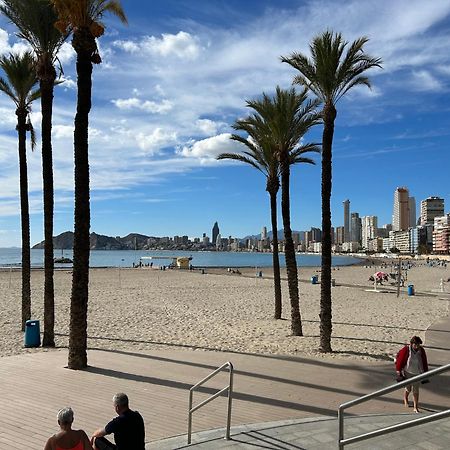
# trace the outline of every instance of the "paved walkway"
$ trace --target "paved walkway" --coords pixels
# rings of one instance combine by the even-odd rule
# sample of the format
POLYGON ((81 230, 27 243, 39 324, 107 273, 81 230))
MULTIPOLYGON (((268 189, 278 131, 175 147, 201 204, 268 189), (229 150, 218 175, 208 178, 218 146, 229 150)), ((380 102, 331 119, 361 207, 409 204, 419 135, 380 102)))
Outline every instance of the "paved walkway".
MULTIPOLYGON (((67 349, 48 351, 37 349, 31 354, 0 358, 0 395, 4 409, 0 417, 0 449, 42 449, 46 439, 57 430, 55 415, 60 406, 71 405, 75 411, 75 427, 82 428, 89 434, 115 416, 110 400, 115 392, 124 391, 129 394, 132 408, 139 409, 145 418, 149 448, 181 448, 174 446, 185 444, 163 443, 161 439, 186 433, 188 394, 189 387, 227 360, 232 361, 236 371, 232 423, 233 427, 258 423, 263 425, 233 429, 233 444, 247 448, 335 448, 336 426, 335 415, 339 404, 392 383, 393 377, 393 362, 365 362, 273 356, 174 349, 146 352, 138 350, 125 352, 89 349, 89 370, 77 372, 66 369, 67 349), (308 424, 300 423, 308 417, 308 424), (278 425, 266 424, 275 421, 278 425)), ((446 318, 433 326, 427 333, 426 342, 433 366, 450 362, 450 319, 446 318)), ((381 414, 379 421, 404 420, 404 408, 400 400, 400 391, 351 409, 352 414, 381 414)), ((425 386, 421 397, 423 407, 430 412, 449 408, 450 400, 449 375, 441 375, 425 386)), ((226 399, 220 398, 198 411, 194 417, 193 432, 224 427, 226 399)), ((219 378, 211 380, 195 399, 197 403, 227 383, 226 374, 222 374, 219 378)), ((357 418, 348 429, 349 435, 374 424, 374 419, 357 418)), ((214 447, 211 433, 208 442, 199 448, 218 448, 227 442, 221 439, 216 440, 219 447, 214 447)), ((439 431, 450 443, 447 421, 439 431)), ((427 449, 443 448, 439 443, 433 444, 434 434, 427 449)), ((384 438, 376 448, 388 448, 384 438)))

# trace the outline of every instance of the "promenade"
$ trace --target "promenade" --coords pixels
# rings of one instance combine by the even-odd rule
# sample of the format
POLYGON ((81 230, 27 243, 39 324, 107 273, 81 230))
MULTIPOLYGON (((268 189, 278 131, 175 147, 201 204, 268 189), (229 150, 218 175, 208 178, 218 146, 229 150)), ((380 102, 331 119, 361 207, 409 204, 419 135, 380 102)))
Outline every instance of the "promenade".
MULTIPOLYGON (((232 426, 269 422, 273 425, 255 427, 255 439, 265 434, 256 430, 271 428, 279 440, 292 434, 296 440, 302 436, 297 420, 320 417, 328 420, 329 427, 336 427, 335 415, 339 404, 392 383, 394 376, 392 361, 366 362, 242 354, 175 348, 156 351, 123 351, 89 350, 89 369, 85 371, 71 371, 66 368, 67 348, 48 351, 36 349, 33 353, 2 358, 0 368, 0 396, 8 411, 0 416, 0 449, 42 449, 46 439, 57 430, 56 413, 61 406, 71 405, 75 412, 74 428, 83 428, 89 434, 114 416, 111 400, 113 394, 120 391, 128 393, 132 407, 140 411, 145 419, 149 448, 171 448, 159 440, 187 432, 188 389, 224 362, 230 360, 235 366, 235 392, 233 406, 232 426)), ((450 321, 446 318, 434 325, 426 334, 426 342, 433 368, 450 360, 450 321)), ((422 389, 421 400, 424 411, 435 411, 448 408, 450 402, 449 375, 438 377, 422 389)), ((223 427, 225 423, 226 399, 220 398, 194 413, 193 432, 223 427)), ((397 392, 352 409, 350 413, 391 415, 406 413, 401 401, 401 393, 397 392)), ((208 383, 194 400, 198 402, 228 383, 225 372, 208 383)), ((323 431, 312 434, 326 441, 323 431)), ((304 448, 297 442, 298 447, 267 447, 272 448, 304 448)), ((230 444, 219 438, 218 445, 230 444)), ((207 448, 213 448, 211 441, 207 448)))

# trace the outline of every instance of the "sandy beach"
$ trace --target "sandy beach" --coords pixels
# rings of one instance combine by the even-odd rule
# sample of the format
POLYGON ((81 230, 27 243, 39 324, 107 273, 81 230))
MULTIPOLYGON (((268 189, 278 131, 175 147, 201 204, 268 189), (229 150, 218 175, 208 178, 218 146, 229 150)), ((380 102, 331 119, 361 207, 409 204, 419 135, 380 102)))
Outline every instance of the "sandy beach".
MULTIPOLYGON (((299 268, 299 287, 304 337, 290 336, 290 309, 286 281, 282 282, 283 294, 283 320, 273 320, 273 282, 270 269, 263 269, 263 278, 256 278, 253 269, 242 270, 242 275, 231 274, 222 269, 208 270, 206 274, 196 271, 141 269, 92 269, 90 273, 90 291, 88 324, 89 347, 128 350, 161 348, 165 346, 189 350, 217 350, 268 354, 317 356, 323 358, 341 358, 381 360, 391 360, 402 344, 415 334, 424 337, 425 331, 431 324, 448 313, 450 295, 438 293, 441 278, 445 281, 450 277, 450 268, 419 266, 408 269, 406 284, 414 284, 417 295, 408 297, 406 286, 397 299, 395 288, 387 283, 382 287, 391 292, 383 293, 366 292, 374 286, 368 279, 378 268, 361 265, 332 270, 337 285, 333 288, 333 355, 318 354, 320 285, 312 285, 309 280, 318 268, 299 268)), ((44 350, 23 348, 23 334, 20 330, 20 271, 1 271, 0 276, 0 356, 44 350)), ((55 330, 57 347, 66 347, 68 342, 71 278, 71 270, 55 271, 55 330)), ((32 318, 40 320, 43 328, 43 289, 44 275, 42 270, 33 270, 32 275, 32 318)), ((450 293, 450 282, 444 282, 444 289, 450 293)))

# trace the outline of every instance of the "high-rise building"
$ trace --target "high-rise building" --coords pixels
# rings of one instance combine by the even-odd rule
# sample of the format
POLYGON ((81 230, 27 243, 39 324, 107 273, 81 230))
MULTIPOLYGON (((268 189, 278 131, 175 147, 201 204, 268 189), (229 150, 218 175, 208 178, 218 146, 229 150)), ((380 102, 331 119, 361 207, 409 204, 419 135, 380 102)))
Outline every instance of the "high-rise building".
POLYGON ((212 236, 211 241, 215 246, 217 239, 217 237, 219 234, 220 233, 218 224, 219 223, 215 222, 213 227, 212 230, 212 236))
POLYGON ((429 197, 426 199, 421 201, 420 221, 421 225, 433 224, 436 217, 440 217, 444 216, 444 199, 437 197, 429 197))
POLYGON ((351 213, 351 220, 350 241, 352 242, 361 242, 361 218, 359 217, 359 213, 355 212, 351 213))
POLYGON ((415 197, 409 197, 409 227, 416 227, 416 206, 415 197))
POLYGON ((341 244, 344 242, 344 227, 342 226, 340 226, 336 228, 336 238, 335 243, 340 245, 341 244))
POLYGON ((264 226, 262 229, 261 234, 261 240, 263 240, 267 239, 267 227, 264 226))
MULTIPOLYGON (((363 216, 362 219, 362 244, 363 248, 368 249, 369 247, 369 241, 377 237, 378 235, 378 227, 377 216, 363 216)), ((386 236, 387 238, 387 233, 386 236)))
POLYGON ((347 198, 347 200, 343 201, 344 211, 344 242, 348 242, 350 239, 350 202, 347 198))
POLYGON ((392 227, 393 231, 400 231, 407 230, 410 225, 410 211, 409 192, 406 187, 398 187, 395 191, 394 195, 393 216, 392 227))

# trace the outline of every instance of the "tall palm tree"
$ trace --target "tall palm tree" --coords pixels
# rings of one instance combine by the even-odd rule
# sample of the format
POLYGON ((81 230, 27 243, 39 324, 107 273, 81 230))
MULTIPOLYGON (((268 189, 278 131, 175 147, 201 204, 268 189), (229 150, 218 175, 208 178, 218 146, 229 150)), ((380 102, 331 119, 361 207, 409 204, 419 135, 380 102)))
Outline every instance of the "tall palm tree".
POLYGON ((323 104, 322 117, 324 123, 322 145, 322 250, 321 273, 320 328, 320 352, 331 352, 332 314, 331 287, 331 211, 330 204, 332 185, 332 149, 335 119, 337 114, 336 103, 352 88, 359 85, 371 86, 369 79, 363 74, 369 69, 376 67, 381 67, 381 58, 374 58, 364 52, 364 46, 368 40, 365 36, 356 40, 349 46, 340 33, 327 31, 315 37, 310 45, 311 59, 300 53, 293 53, 288 57, 281 57, 282 62, 287 63, 300 72, 294 79, 294 83, 302 85, 310 89, 323 104))
POLYGON ((255 123, 258 130, 258 143, 262 148, 269 147, 278 161, 281 178, 282 197, 281 201, 283 224, 285 240, 285 255, 291 310, 291 329, 293 335, 299 336, 303 334, 302 330, 301 317, 299 303, 297 266, 290 222, 290 195, 289 191, 290 177, 290 166, 293 161, 314 164, 313 160, 304 156, 308 152, 319 152, 317 144, 308 143, 300 146, 300 141, 309 129, 320 121, 320 116, 315 110, 319 102, 315 100, 307 100, 307 89, 298 94, 293 87, 287 91, 277 87, 273 98, 264 93, 261 99, 248 101, 247 105, 254 110, 258 119, 255 123))
POLYGON ((44 325, 43 346, 54 347, 54 285, 53 274, 54 270, 53 235, 54 192, 52 146, 51 136, 52 122, 53 94, 56 77, 55 63, 57 62, 57 54, 65 39, 64 35, 54 27, 57 16, 49 0, 3 0, 0 10, 18 29, 18 36, 26 40, 31 46, 34 52, 36 61, 36 74, 39 81, 41 96, 41 106, 42 120, 41 125, 42 147, 43 183, 44 222, 44 272, 45 276, 44 287, 44 325))
POLYGON ((124 12, 119 1, 109 0, 51 0, 55 7, 59 17, 57 25, 62 33, 72 32, 72 45, 77 55, 76 67, 77 71, 77 110, 75 119, 74 142, 75 172, 75 195, 73 269, 68 367, 72 369, 81 369, 87 367, 87 314, 89 271, 89 249, 90 210, 89 189, 88 134, 89 113, 91 108, 92 75, 93 63, 99 64, 101 60, 95 40, 104 34, 104 26, 100 21, 105 13, 111 13, 119 18, 123 23, 127 22, 124 12))
POLYGON ((21 325, 23 332, 25 328, 25 322, 31 318, 30 245, 30 227, 28 193, 27 159, 26 152, 26 133, 30 131, 32 150, 35 146, 35 135, 30 119, 31 106, 33 101, 39 98, 41 92, 36 88, 37 80, 34 65, 34 59, 29 51, 21 55, 15 54, 0 56, 0 67, 6 75, 6 79, 0 77, 0 90, 8 96, 14 103, 16 108, 18 140, 19 166, 21 217, 22 251, 22 318, 21 325))
POLYGON ((248 138, 235 134, 230 138, 245 145, 248 149, 241 154, 229 153, 222 153, 216 158, 220 160, 230 159, 248 164, 261 172, 266 178, 266 190, 269 194, 270 199, 271 221, 272 231, 274 284, 275 298, 274 319, 281 319, 282 311, 282 303, 281 284, 277 229, 277 195, 280 186, 279 177, 279 163, 272 147, 265 142, 264 136, 260 136, 261 126, 261 118, 256 115, 252 115, 244 120, 238 120, 232 127, 238 131, 243 131, 248 134, 248 138))

